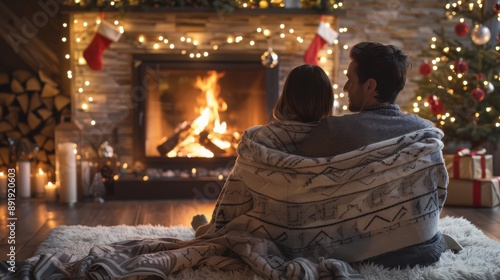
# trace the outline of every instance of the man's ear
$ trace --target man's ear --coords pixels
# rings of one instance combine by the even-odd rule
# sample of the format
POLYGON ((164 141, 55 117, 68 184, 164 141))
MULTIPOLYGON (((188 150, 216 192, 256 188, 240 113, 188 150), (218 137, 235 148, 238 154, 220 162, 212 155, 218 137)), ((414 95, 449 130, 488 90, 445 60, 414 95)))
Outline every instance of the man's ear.
POLYGON ((377 83, 375 79, 371 78, 370 78, 364 83, 365 91, 366 91, 372 94, 375 94, 377 86, 377 83))

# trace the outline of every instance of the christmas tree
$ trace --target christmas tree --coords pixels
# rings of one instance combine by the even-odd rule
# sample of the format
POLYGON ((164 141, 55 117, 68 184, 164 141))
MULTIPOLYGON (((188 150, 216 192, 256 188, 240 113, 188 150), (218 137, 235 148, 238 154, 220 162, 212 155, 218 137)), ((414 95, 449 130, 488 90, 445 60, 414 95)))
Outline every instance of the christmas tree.
POLYGON ((422 51, 420 55, 422 59, 419 69, 422 79, 417 80, 416 101, 413 105, 413 112, 434 122, 436 126, 442 129, 445 133, 444 142, 466 144, 473 148, 488 142, 497 143, 500 138, 500 36, 491 32, 497 32, 500 19, 500 0, 494 2, 479 0, 471 1, 466 0, 453 3, 448 3, 445 8, 446 15, 451 24, 449 30, 445 28, 434 31, 435 35, 431 40, 429 48, 422 51))

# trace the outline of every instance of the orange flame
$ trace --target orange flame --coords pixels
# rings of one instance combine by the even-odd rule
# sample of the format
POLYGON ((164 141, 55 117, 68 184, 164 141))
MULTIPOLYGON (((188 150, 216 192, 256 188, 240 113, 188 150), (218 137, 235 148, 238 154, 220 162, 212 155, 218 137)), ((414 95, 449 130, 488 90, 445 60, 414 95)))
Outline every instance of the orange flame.
POLYGON ((215 155, 213 150, 229 152, 229 149, 234 148, 236 144, 228 139, 234 138, 239 135, 237 132, 229 133, 226 122, 221 122, 219 112, 223 112, 227 110, 228 105, 220 96, 220 86, 218 82, 225 74, 214 71, 208 71, 208 75, 204 78, 198 76, 194 85, 197 88, 204 94, 200 95, 202 99, 200 103, 201 105, 197 110, 199 116, 191 122, 190 127, 186 132, 182 134, 180 141, 175 148, 168 152, 167 157, 174 157, 180 156, 191 157, 204 157, 211 158, 215 155), (211 145, 209 148, 201 143, 200 136, 201 133, 206 133, 206 139, 211 145))

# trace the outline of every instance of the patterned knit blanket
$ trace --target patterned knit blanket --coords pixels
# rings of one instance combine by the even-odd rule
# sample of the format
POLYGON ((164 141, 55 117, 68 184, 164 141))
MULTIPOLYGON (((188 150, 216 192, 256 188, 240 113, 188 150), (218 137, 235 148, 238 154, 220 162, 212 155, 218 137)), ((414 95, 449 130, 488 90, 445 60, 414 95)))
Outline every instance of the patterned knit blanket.
POLYGON ((384 253, 429 240, 437 233, 439 214, 444 204, 448 182, 448 176, 442 156, 442 133, 439 129, 429 128, 367 146, 338 156, 321 158, 309 158, 293 155, 294 148, 311 127, 295 123, 272 123, 271 125, 251 128, 244 135, 238 149, 239 156, 216 206, 214 225, 210 232, 223 234, 233 231, 250 232, 252 236, 271 240, 288 258, 307 257, 315 259, 322 257, 334 258, 349 262, 358 261, 384 253))
MULTIPOLYGON (((171 238, 136 240, 96 246, 84 257, 58 253, 39 256, 19 265, 15 274, 8 274, 4 279, 77 279, 163 279, 184 269, 206 266, 221 270, 230 270, 248 267, 265 279, 364 279, 347 263, 392 250, 393 242, 396 246, 433 236, 445 196, 448 177, 442 159, 442 133, 436 129, 427 129, 368 146, 346 154, 327 158, 307 158, 293 155, 295 147, 313 126, 294 123, 272 123, 267 126, 250 128, 244 135, 238 150, 239 154, 235 167, 230 175, 218 200, 211 227, 206 235, 187 241, 171 238), (397 236, 397 239, 378 243, 380 237, 391 238, 397 236), (392 233, 405 234, 411 232, 410 236, 398 236, 392 233)), ((0 272, 5 275, 6 263, 1 263, 0 272)))

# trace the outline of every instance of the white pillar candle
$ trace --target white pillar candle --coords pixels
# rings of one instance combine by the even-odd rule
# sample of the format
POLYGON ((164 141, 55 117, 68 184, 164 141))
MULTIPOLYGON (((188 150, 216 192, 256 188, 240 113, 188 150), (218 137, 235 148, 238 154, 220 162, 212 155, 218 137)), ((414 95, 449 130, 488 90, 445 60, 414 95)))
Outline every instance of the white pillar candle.
POLYGON ((92 195, 89 189, 91 183, 90 162, 85 160, 81 160, 80 163, 78 171, 79 175, 78 184, 78 191, 79 197, 84 197, 92 195))
POLYGON ((31 197, 31 181, 30 183, 31 163, 28 161, 18 161, 16 164, 16 168, 17 192, 20 198, 27 198, 31 197))
POLYGON ((7 197, 7 178, 6 174, 3 173, 5 172, 0 172, 0 198, 4 198, 7 197))
POLYGON ((45 198, 47 202, 55 202, 56 200, 56 185, 51 182, 49 182, 44 186, 45 190, 45 198))
POLYGON ((58 144, 58 163, 59 169, 58 173, 59 179, 59 188, 60 202, 72 204, 77 202, 77 178, 76 157, 75 153, 76 143, 66 142, 58 144))
POLYGON ((34 186, 35 194, 37 197, 41 197, 43 196, 45 191, 44 188, 47 182, 47 177, 46 175, 41 168, 40 168, 36 174, 35 175, 34 182, 34 186))

